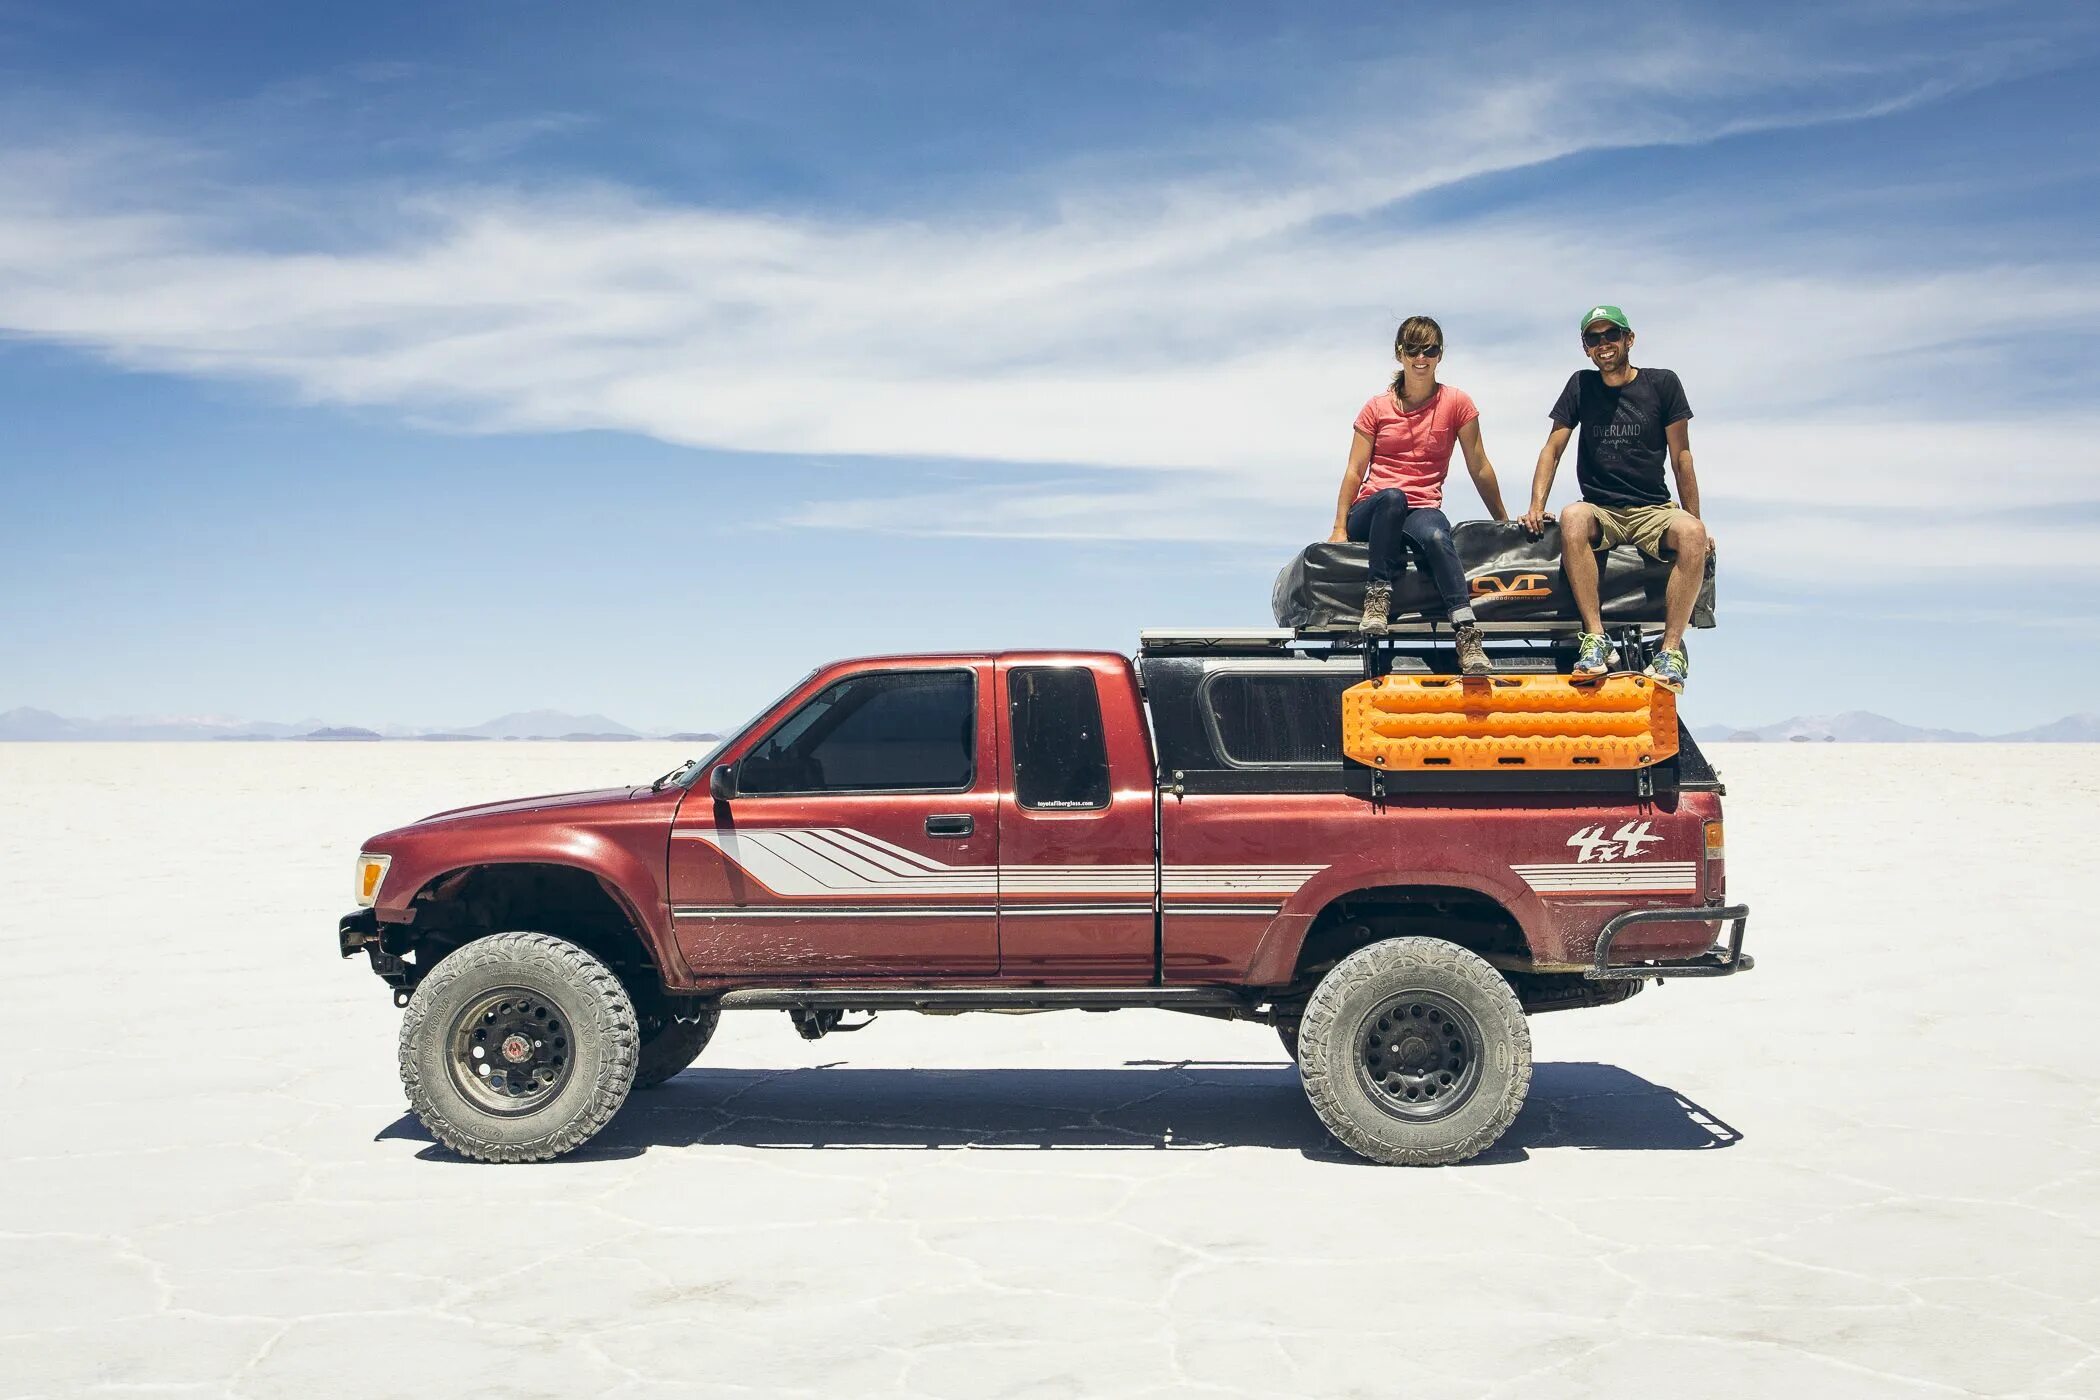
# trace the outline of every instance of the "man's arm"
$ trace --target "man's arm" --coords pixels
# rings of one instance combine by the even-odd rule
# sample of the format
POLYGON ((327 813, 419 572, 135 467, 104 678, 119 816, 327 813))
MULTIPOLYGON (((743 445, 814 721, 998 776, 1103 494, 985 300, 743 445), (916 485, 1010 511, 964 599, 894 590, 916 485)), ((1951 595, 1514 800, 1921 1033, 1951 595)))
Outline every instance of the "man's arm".
POLYGON ((1571 426, 1556 423, 1550 431, 1537 460, 1529 508, 1518 520, 1531 533, 1539 533, 1548 519, 1545 507, 1557 471, 1557 467, 1573 431, 1571 426))
POLYGON ((1372 453, 1371 439, 1364 433, 1358 430, 1354 436, 1339 494, 1334 526, 1329 538, 1330 542, 1345 542, 1347 538, 1347 516, 1365 476, 1372 453))
POLYGON ((1463 451, 1468 472, 1492 518, 1497 521, 1506 521, 1508 517, 1494 469, 1486 454, 1478 426, 1478 419, 1467 421, 1459 430, 1459 442, 1463 451))
POLYGON ((1693 454, 1689 444, 1688 419, 1669 424, 1666 430, 1667 450, 1676 480, 1681 508, 1694 517, 1701 517, 1699 489, 1695 473, 1693 454))

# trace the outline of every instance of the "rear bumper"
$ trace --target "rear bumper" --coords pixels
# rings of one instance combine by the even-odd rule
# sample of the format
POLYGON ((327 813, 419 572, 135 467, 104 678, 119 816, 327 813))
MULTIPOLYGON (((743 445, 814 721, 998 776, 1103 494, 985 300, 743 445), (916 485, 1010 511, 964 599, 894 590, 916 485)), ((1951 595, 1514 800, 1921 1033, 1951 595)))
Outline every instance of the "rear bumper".
POLYGON ((1650 978, 1727 976, 1754 968, 1754 960, 1741 951, 1748 917, 1747 904, 1687 910, 1681 908, 1628 911, 1608 920, 1598 935, 1591 966, 1584 971, 1586 980, 1638 980, 1650 978), (1609 957, 1613 942, 1626 928, 1643 923, 1702 922, 1730 925, 1727 939, 1694 959, 1612 964, 1609 957))

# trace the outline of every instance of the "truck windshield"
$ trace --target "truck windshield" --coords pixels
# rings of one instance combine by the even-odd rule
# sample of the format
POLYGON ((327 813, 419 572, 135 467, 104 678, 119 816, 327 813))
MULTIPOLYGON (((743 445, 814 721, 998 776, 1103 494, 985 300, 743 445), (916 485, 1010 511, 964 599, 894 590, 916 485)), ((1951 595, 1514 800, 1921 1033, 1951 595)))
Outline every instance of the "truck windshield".
POLYGON ((660 777, 651 785, 652 791, 659 791, 666 786, 690 787, 701 775, 707 772, 714 757, 742 738, 762 719, 774 713, 787 698, 817 674, 816 669, 812 669, 758 709, 746 722, 732 730, 729 735, 698 757, 688 760, 675 770, 660 777))

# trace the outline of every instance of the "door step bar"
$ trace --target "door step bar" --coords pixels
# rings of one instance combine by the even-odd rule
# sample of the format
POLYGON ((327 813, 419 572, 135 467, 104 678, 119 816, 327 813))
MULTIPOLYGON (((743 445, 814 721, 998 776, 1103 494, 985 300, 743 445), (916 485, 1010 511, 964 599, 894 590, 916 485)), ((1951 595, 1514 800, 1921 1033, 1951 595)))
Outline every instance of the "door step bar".
POLYGON ((718 1004, 723 1009, 835 1009, 843 1011, 911 1010, 945 1012, 1080 1009, 1104 1011, 1126 1009, 1166 1009, 1228 1012, 1253 1009, 1257 999, 1234 989, 1214 987, 963 987, 917 988, 788 987, 739 989, 725 993, 718 1004))

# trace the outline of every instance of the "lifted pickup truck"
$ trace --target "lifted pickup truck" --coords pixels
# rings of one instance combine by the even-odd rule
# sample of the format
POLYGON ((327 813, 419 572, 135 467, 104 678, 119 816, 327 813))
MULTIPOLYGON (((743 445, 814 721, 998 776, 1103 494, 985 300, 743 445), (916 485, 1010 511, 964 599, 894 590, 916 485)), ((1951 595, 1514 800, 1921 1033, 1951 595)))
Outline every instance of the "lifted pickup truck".
MULTIPOLYGON (((456 809, 372 838, 357 859, 358 911, 340 922, 341 954, 365 953, 405 1010, 398 1059, 410 1106, 443 1144, 482 1161, 546 1160, 590 1140, 628 1098, 692 1064, 726 1010, 784 1009, 807 1038, 850 1028, 866 1013, 1156 1008, 1274 1025, 1321 1120, 1344 1145, 1379 1163, 1442 1164, 1470 1158, 1496 1141, 1522 1107, 1532 1070, 1527 1014, 1623 1001, 1651 978, 1727 975, 1752 966, 1740 950, 1747 909, 1725 904, 1720 784, 1670 710, 1675 752, 1641 769, 1381 771, 1345 757, 1341 695, 1370 676, 1451 673, 1449 647, 1252 632, 1147 634, 1139 654, 1017 653, 870 657, 821 667, 711 754, 649 784, 456 809)), ((1563 671, 1550 651, 1502 649, 1501 675, 1563 671)))

